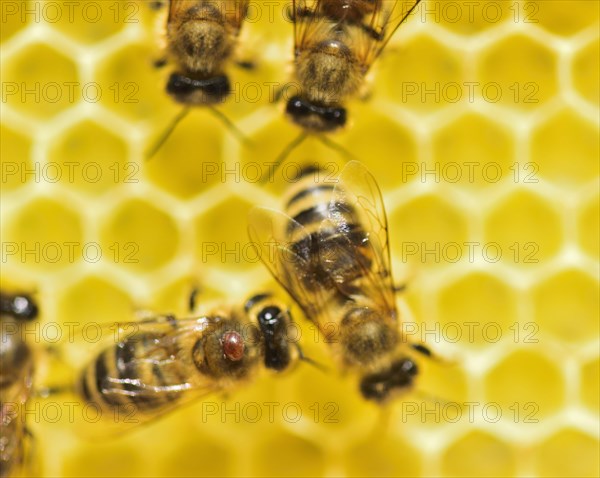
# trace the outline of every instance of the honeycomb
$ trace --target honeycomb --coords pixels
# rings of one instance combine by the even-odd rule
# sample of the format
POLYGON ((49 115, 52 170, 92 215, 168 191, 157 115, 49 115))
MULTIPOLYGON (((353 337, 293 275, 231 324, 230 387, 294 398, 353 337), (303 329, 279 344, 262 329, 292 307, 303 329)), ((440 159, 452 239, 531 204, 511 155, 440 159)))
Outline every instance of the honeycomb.
MULTIPOLYGON (((406 317, 405 332, 418 341, 422 338, 442 359, 419 361, 423 373, 414 392, 381 409, 360 399, 353 378, 339 373, 313 328, 297 316, 306 353, 328 367, 326 373, 304 364, 280 378, 265 374, 229 397, 215 395, 119 437, 84 437, 83 412, 68 395, 33 398, 26 419, 33 436, 26 474, 37 476, 599 476, 599 211, 598 206, 599 4, 593 1, 425 1, 393 38, 370 80, 367 98, 350 102, 351 126, 331 138, 362 160, 380 182, 389 218, 395 278, 409 285, 399 299, 406 317)), ((278 178, 263 188, 256 180, 256 167, 274 158, 298 133, 269 98, 273 86, 288 80, 293 35, 282 2, 253 2, 254 17, 245 25, 239 57, 258 61, 255 71, 232 70, 234 98, 220 108, 252 142, 242 145, 207 109, 189 113, 155 157, 147 162, 144 153, 180 110, 163 92, 167 72, 151 67, 160 54, 157 27, 161 21, 146 1, 1 1, 2 289, 35 291, 43 312, 39 327, 29 334, 40 356, 37 382, 57 384, 85 359, 63 358, 65 325, 131 320, 139 309, 185 313, 189 288, 199 285, 202 301, 239 301, 255 290, 276 288, 265 269, 247 249, 245 216, 252 204, 277 205, 286 183, 278 178)), ((316 160, 337 171, 344 158, 311 138, 290 155, 289 165, 316 160)))

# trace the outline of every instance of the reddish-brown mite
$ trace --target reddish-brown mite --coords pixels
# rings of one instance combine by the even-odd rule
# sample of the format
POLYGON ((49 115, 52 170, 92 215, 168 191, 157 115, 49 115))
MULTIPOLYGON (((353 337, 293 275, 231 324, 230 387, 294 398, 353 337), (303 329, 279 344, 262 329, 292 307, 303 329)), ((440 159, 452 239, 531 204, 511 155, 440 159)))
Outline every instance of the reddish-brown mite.
POLYGON ((234 331, 229 331, 224 334, 222 338, 223 352, 226 358, 232 361, 238 361, 242 359, 244 355, 245 347, 244 341, 242 337, 238 332, 234 331))

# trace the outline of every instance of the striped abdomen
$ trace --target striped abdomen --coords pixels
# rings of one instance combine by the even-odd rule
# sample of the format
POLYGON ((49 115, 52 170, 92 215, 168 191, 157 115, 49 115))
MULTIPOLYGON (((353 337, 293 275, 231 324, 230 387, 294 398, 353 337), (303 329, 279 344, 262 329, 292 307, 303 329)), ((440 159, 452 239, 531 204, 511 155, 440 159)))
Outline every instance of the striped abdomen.
POLYGON ((308 175, 304 180, 304 187, 293 194, 287 205, 287 214, 304 227, 303 236, 297 236, 292 222, 287 231, 292 243, 289 247, 308 262, 309 266, 304 270, 299 271, 305 290, 318 292, 326 304, 301 304, 307 316, 317 323, 330 341, 339 347, 343 362, 347 365, 370 369, 398 345, 398 337, 393 320, 380 314, 374 298, 365 296, 364 292, 368 274, 372 274, 373 252, 369 245, 369 232, 365 228, 358 205, 341 202, 332 202, 334 185, 314 182, 308 175), (332 319, 336 324, 327 324, 332 319))
POLYGON ((170 385, 186 383, 185 364, 170 359, 177 354, 177 342, 171 344, 170 348, 156 345, 161 336, 154 334, 142 334, 130 338, 101 352, 84 370, 79 383, 79 389, 82 396, 87 402, 93 403, 105 410, 131 406, 142 412, 153 412, 178 398, 178 394, 165 392, 156 393, 156 390, 166 390, 170 385))
POLYGON ((11 317, 5 316, 1 320, 2 330, 2 336, 0 340, 0 477, 10 476, 15 469, 24 462, 24 446, 26 431, 24 409, 30 394, 34 370, 32 349, 22 340, 19 322, 11 317))
POLYGON ((24 455, 24 438, 25 432, 22 417, 16 414, 19 408, 23 407, 22 403, 9 402, 11 403, 0 403, 1 410, 0 415, 1 424, 0 431, 0 477, 4 478, 10 476, 15 468, 23 463, 24 455))
POLYGON ((332 210, 331 201, 335 184, 315 182, 309 170, 306 175, 300 182, 299 189, 292 195, 286 206, 287 214, 304 227, 304 234, 301 238, 293 234, 293 225, 289 225, 288 236, 292 241, 290 247, 294 252, 309 261, 310 266, 303 279, 307 290, 324 289, 331 291, 331 300, 342 303, 346 302, 348 291, 359 292, 360 282, 371 262, 369 251, 362 246, 367 234, 360 222, 354 205, 346 203, 335 205, 335 212, 342 218, 343 226, 327 221, 332 210), (343 284, 344 295, 336 285, 343 284))

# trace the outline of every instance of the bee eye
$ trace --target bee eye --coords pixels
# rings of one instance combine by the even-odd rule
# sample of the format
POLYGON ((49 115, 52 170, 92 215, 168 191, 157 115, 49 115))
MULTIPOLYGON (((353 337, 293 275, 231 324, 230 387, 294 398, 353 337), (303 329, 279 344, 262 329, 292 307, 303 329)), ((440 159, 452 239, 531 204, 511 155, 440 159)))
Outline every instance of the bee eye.
POLYGON ((264 300, 268 297, 269 297, 269 294, 256 294, 246 301, 244 308, 245 312, 249 312, 250 309, 256 304, 264 300))
POLYGON ((275 306, 268 306, 259 313, 258 318, 259 322, 261 326, 263 325, 267 326, 276 324, 282 312, 280 308, 275 306))
POLYGON ((413 361, 409 359, 405 359, 401 364, 401 367, 402 371, 411 376, 416 376, 418 373, 418 369, 417 365, 413 361))
POLYGON ((189 78, 179 74, 172 74, 169 79, 167 86, 167 92, 171 94, 184 94, 193 91, 192 80, 189 78))
POLYGON ((291 115, 296 116, 304 116, 309 115, 311 111, 309 105, 299 97, 296 96, 289 99, 286 108, 286 112, 291 115))
POLYGON ((342 126, 346 123, 346 110, 343 108, 332 108, 325 111, 324 116, 327 122, 342 126))
POLYGON ((31 320, 36 318, 38 314, 38 310, 36 305, 32 300, 25 296, 17 296, 13 298, 12 308, 14 313, 19 317, 27 320, 31 320))

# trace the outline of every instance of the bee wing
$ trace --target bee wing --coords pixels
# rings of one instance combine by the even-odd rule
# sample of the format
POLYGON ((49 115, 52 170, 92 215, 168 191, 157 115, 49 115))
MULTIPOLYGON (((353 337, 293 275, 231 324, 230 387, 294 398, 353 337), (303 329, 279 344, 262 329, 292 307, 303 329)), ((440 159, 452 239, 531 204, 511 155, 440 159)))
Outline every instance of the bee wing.
POLYGON ((168 22, 172 21, 176 17, 183 14, 197 3, 196 1, 192 0, 169 0, 169 9, 168 22))
POLYGON ((395 32, 407 19, 421 1, 422 0, 377 0, 378 4, 364 24, 364 27, 360 33, 360 38, 357 45, 357 55, 366 73, 385 48, 395 32))
POLYGON ((336 259, 334 263, 328 253, 327 248, 320 248, 320 259, 322 267, 326 270, 342 292, 351 297, 359 292, 374 301, 377 305, 384 306, 394 317, 396 307, 390 257, 387 218, 381 192, 372 174, 359 161, 351 161, 343 169, 334 188, 328 210, 328 220, 323 221, 321 228, 333 228, 337 234, 338 240, 345 242, 335 251, 336 259), (360 292, 353 284, 349 284, 339 270, 339 263, 347 263, 360 268, 361 276, 367 279, 360 286, 360 292))
POLYGON ((119 343, 138 334, 167 332, 174 329, 188 325, 206 321, 206 317, 199 317, 177 318, 173 315, 160 315, 156 314, 140 320, 107 322, 97 323, 96 322, 68 323, 69 327, 61 338, 61 343, 72 342, 79 344, 83 343, 97 344, 100 346, 119 343))
POLYGON ((243 22, 247 15, 249 0, 229 0, 222 2, 225 9, 227 22, 235 28, 237 34, 241 28, 243 22))
POLYGON ((302 309, 309 320, 315 321, 317 317, 322 317, 327 315, 326 299, 316 277, 311 277, 308 273, 314 269, 314 253, 312 239, 304 227, 287 215, 281 212, 270 208, 254 207, 249 213, 249 224, 248 231, 251 240, 258 249, 262 261, 270 271, 273 277, 279 282, 302 309))
POLYGON ((204 3, 210 4, 210 6, 216 7, 222 12, 224 12, 227 23, 232 26, 238 32, 247 14, 249 0, 211 0, 210 2, 194 0, 170 0, 168 23, 179 15, 183 15, 192 8, 204 3))
POLYGON ((189 361, 189 357, 184 357, 178 346, 184 336, 191 334, 199 336, 204 333, 210 333, 210 318, 194 318, 177 320, 178 325, 167 332, 157 332, 163 324, 162 316, 151 326, 151 319, 144 326, 144 331, 120 340, 115 347, 115 362, 110 373, 98 380, 97 388, 102 400, 112 404, 120 404, 112 407, 110 419, 114 425, 107 427, 107 419, 95 426, 92 432, 94 436, 118 433, 127 429, 149 423, 206 395, 219 391, 218 384, 209 380, 201 380, 195 368, 191 369, 189 374, 182 376, 182 362, 189 361), (144 345, 140 348, 138 341, 143 341, 144 345), (164 377, 169 377, 168 383, 164 381, 164 377))
POLYGON ((325 36, 332 26, 332 22, 323 16, 321 11, 322 9, 323 0, 293 0, 293 7, 292 18, 294 26, 294 55, 296 56, 302 51, 310 47, 311 44, 317 43, 325 36))

